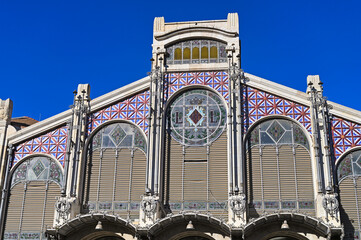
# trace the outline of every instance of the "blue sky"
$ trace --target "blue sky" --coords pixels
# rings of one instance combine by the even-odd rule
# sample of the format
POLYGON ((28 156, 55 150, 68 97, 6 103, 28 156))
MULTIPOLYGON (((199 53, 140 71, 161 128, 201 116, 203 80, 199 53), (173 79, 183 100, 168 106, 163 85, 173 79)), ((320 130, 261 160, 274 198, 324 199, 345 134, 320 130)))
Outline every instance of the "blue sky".
POLYGON ((361 63, 361 1, 353 0, 340 1, 330 0, 318 1, 272 0, 225 1, 142 1, 98 0, 76 1, 0 0, 0 99, 12 98, 14 104, 13 117, 29 116, 38 120, 47 118, 68 109, 72 102, 72 93, 79 83, 89 83, 91 87, 91 97, 95 98, 145 76, 150 70, 153 18, 159 16, 164 16, 166 22, 217 19, 226 19, 228 12, 238 12, 240 19, 240 35, 242 50, 242 68, 247 72, 302 91, 306 90, 306 77, 310 74, 319 74, 324 84, 325 94, 330 100, 361 111, 360 95, 361 83, 360 67, 361 63))

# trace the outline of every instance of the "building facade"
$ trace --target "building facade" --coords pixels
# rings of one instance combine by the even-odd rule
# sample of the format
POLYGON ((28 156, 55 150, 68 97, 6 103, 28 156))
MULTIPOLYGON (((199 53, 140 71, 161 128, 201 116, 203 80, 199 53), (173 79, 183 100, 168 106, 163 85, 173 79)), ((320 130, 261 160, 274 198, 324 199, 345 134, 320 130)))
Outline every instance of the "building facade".
POLYGON ((11 122, 12 100, 2 100, 0 106, 0 140, 1 178, 0 233, 3 239, 151 239, 192 240, 248 239, 252 240, 321 239, 360 239, 361 223, 361 192, 360 188, 361 162, 361 112, 327 101, 323 94, 323 86, 318 75, 307 76, 307 92, 301 92, 244 72, 240 65, 240 48, 238 15, 231 12, 225 20, 166 23, 163 17, 155 17, 151 73, 146 77, 95 99, 90 100, 90 88, 88 84, 79 84, 71 109, 47 119, 22 128, 17 127, 11 122))

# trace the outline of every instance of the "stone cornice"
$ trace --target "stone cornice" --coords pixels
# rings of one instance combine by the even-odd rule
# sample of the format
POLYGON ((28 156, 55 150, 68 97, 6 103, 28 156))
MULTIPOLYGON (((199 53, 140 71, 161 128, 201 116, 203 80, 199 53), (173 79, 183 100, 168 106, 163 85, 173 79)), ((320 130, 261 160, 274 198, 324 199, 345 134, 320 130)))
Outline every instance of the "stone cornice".
POLYGON ((198 34, 205 33, 209 33, 222 35, 228 37, 237 37, 238 33, 237 32, 233 32, 227 31, 214 27, 200 27, 202 26, 196 27, 188 27, 190 26, 172 31, 162 34, 159 33, 154 35, 154 38, 159 41, 162 41, 172 37, 177 36, 178 38, 182 38, 180 36, 184 34, 195 33, 200 33, 198 34))
MULTIPOLYGON (((9 136, 9 143, 13 144, 17 144, 35 136, 38 136, 58 127, 67 124, 71 119, 72 112, 70 109, 61 113, 25 128, 9 136)), ((253 75, 245 72, 245 76, 250 80, 245 83, 249 86, 301 104, 306 106, 310 106, 307 94, 303 92, 287 87, 253 75)), ((92 112, 96 111, 119 101, 149 88, 150 77, 145 77, 141 79, 125 86, 106 94, 94 99, 90 103, 92 112)), ((356 123, 361 125, 361 112, 341 105, 330 101, 327 102, 333 107, 330 111, 333 115, 356 123)))
MULTIPOLYGON (((309 95, 304 92, 299 91, 285 86, 262 78, 253 75, 245 72, 245 77, 247 77, 249 81, 246 84, 249 86, 278 96, 310 107, 310 102, 308 99, 309 95)), ((328 104, 332 106, 330 113, 336 116, 356 123, 361 124, 361 112, 357 110, 329 101, 328 100, 328 104)))
MULTIPOLYGON (((40 135, 45 133, 57 127, 67 124, 71 119, 72 112, 69 108, 69 110, 65 111, 54 116, 34 124, 19 131, 9 137, 9 143, 13 144, 17 144, 26 140, 32 137, 40 135)), ((90 101, 91 111, 93 112, 112 104, 125 98, 132 95, 145 90, 149 87, 149 77, 146 77, 139 80, 118 89, 94 99, 90 101)))

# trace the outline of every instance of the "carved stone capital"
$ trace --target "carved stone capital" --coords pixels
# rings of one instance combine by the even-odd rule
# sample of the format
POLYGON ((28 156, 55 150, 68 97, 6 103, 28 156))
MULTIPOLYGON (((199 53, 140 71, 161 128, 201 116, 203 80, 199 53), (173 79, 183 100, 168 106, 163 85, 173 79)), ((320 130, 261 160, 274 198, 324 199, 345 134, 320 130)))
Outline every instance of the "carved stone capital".
POLYGON ((4 121, 8 122, 11 119, 12 109, 13 104, 11 100, 10 99, 2 100, 0 98, 0 121, 4 121))
POLYGON ((240 216, 245 212, 246 208, 246 198, 245 194, 241 194, 237 195, 233 195, 229 197, 229 204, 230 208, 234 213, 235 215, 240 216))

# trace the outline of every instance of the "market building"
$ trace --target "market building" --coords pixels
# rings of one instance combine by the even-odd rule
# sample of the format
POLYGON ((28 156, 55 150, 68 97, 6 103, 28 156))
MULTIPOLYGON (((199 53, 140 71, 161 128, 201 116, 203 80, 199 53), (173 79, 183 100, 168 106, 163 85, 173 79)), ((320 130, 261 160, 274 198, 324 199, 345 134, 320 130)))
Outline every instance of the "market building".
POLYGON ((163 17, 155 17, 151 72, 148 76, 95 99, 91 99, 89 84, 79 84, 71 109, 39 122, 26 118, 11 119, 12 103, 10 99, 0 101, 0 142, 1 178, 0 233, 3 239, 141 239, 200 240, 243 239, 257 240, 360 239, 361 183, 361 112, 327 101, 323 94, 323 86, 318 75, 307 76, 306 93, 295 90, 245 72, 241 69, 238 13, 230 13, 225 20, 166 23, 163 17))

